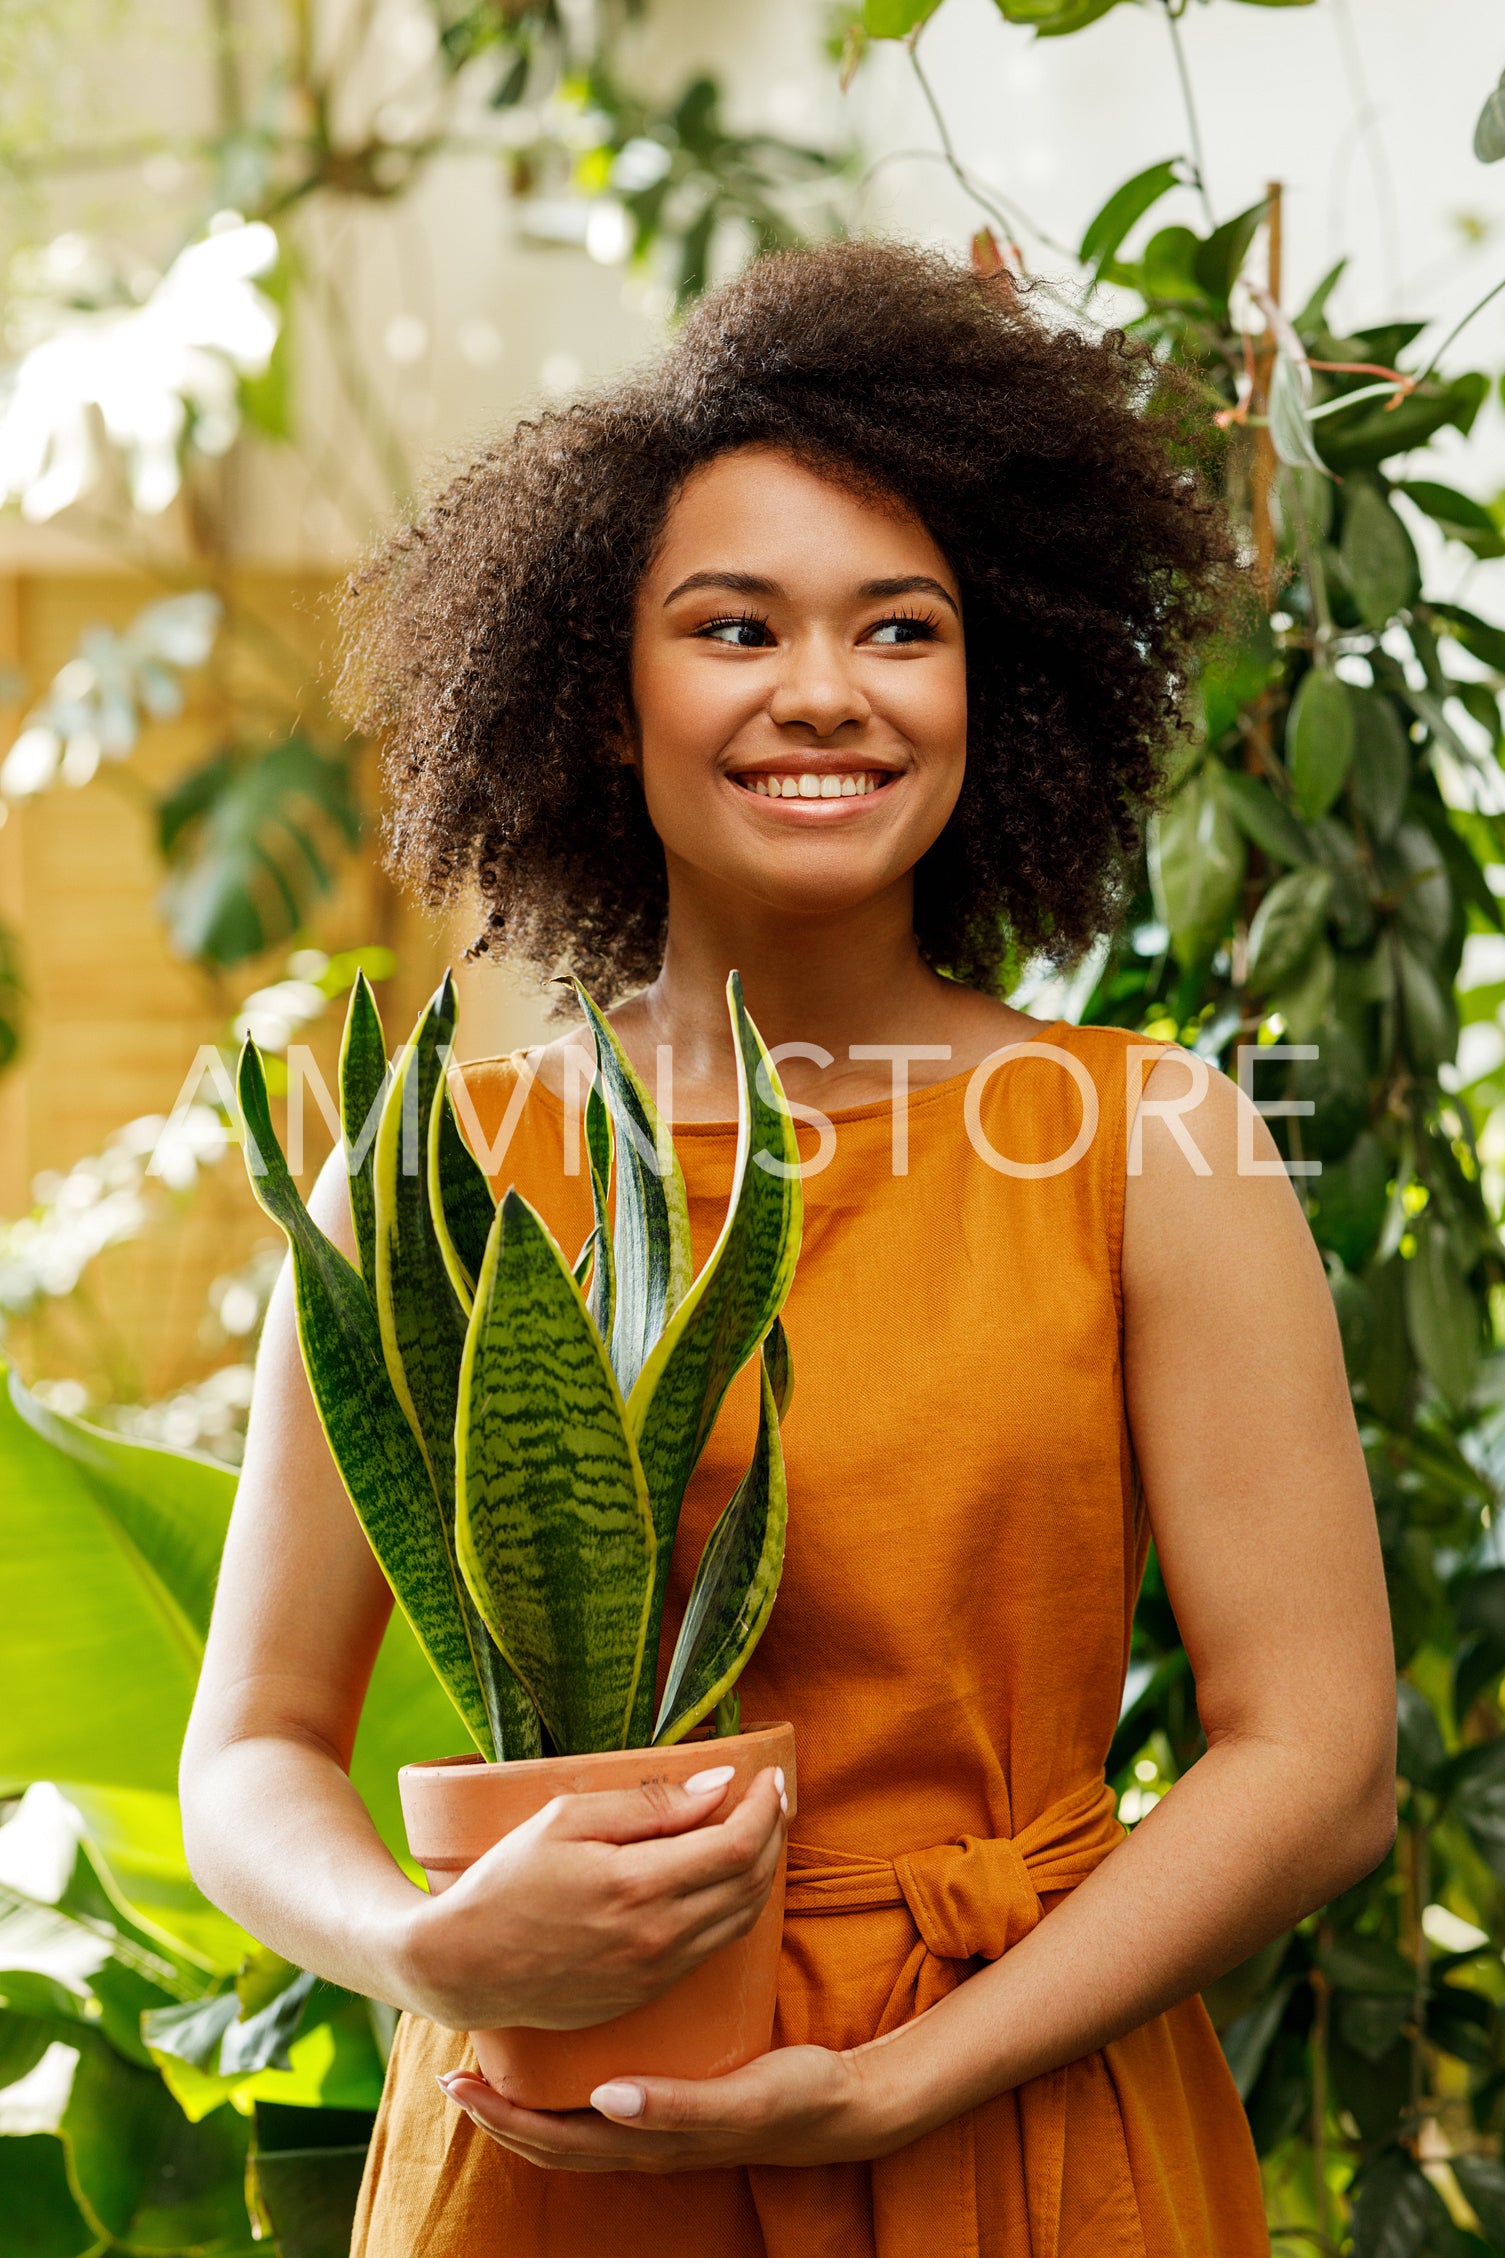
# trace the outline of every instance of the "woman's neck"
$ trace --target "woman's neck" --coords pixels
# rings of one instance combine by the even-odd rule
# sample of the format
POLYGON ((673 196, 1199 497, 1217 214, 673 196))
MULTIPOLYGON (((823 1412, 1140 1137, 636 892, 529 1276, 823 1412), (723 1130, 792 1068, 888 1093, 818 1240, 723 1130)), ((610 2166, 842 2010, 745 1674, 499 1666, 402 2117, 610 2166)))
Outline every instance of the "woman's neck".
POLYGON ((647 989, 612 1013, 613 1024, 635 1065, 653 1087, 658 1048, 671 1045, 675 1118, 728 1119, 736 1113, 736 1071, 726 1006, 727 974, 737 969, 749 1013, 776 1058, 782 1045, 804 1046, 778 1059, 780 1076, 791 1098, 835 1107, 888 1097, 896 1069, 891 1057, 852 1058, 853 1047, 929 1048, 945 1055, 912 1057, 903 1070, 914 1089, 966 1069, 995 1047, 1032 1031, 1032 1023, 1006 1004, 940 976, 925 963, 915 942, 908 886, 845 911, 799 921, 767 908, 672 890, 666 950, 661 972, 647 989))

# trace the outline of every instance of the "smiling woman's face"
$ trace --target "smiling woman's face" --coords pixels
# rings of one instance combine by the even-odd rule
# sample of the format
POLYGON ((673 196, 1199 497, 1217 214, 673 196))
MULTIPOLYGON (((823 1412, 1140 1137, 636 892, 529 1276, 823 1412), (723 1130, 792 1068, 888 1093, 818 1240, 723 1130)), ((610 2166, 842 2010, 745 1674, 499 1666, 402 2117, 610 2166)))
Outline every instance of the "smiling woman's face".
POLYGON ((963 779, 967 718, 964 646, 957 579, 924 527, 897 506, 879 507, 773 449, 748 447, 724 455, 691 476, 674 504, 636 604, 632 678, 638 759, 649 817, 664 846, 672 881, 705 881, 786 913, 819 915, 851 908, 905 881, 952 813, 963 779))

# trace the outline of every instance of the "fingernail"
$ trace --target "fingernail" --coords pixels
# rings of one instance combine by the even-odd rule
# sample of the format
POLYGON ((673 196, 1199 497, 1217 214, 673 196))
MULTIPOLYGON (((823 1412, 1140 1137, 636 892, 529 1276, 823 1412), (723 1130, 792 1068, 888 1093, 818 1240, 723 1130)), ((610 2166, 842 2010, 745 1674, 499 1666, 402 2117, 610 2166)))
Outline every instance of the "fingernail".
MULTIPOLYGON (((693 1775, 684 1783, 686 1792, 692 1795, 707 1795, 723 1787, 733 1779, 735 1767, 726 1765, 705 1770, 693 1775)), ((634 2089, 622 2088, 609 2090, 638 2091, 634 2089)))
MULTIPOLYGON (((645 2104, 645 2095, 643 2089, 633 2084, 612 2081, 601 2085, 592 2092, 590 2097, 591 2105, 601 2113, 617 2118, 634 2118, 642 2114, 645 2104)), ((726 1776, 731 1776, 729 1767, 726 1776)))
POLYGON ((787 1817, 789 1808, 787 1794, 781 1793, 780 1800, 781 1812, 787 1817))
POLYGON ((786 1779, 782 1767, 776 1767, 774 1773, 775 1787, 781 1798, 785 1797, 786 1779))

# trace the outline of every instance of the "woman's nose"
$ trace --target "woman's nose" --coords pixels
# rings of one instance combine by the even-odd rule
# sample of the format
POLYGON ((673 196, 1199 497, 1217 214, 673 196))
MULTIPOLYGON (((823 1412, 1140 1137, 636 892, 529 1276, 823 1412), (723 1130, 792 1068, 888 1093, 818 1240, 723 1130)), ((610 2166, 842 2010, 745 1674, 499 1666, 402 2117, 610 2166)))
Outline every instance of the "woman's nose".
POLYGON ((797 642, 789 650, 768 706, 771 719, 780 726, 805 727, 821 737, 830 737, 845 724, 861 724, 871 717, 871 706, 842 651, 821 637, 797 642))

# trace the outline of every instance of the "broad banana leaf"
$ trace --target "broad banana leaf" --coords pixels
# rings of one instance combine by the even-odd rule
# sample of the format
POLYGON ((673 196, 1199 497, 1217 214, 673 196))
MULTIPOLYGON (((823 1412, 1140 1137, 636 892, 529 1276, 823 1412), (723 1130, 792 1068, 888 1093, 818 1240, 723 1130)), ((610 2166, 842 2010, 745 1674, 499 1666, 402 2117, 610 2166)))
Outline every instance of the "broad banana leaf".
MULTIPOLYGON (((194 1888, 184 1856, 175 1794, 177 1761, 202 1655, 214 1578, 235 1488, 235 1473, 220 1462, 128 1440, 47 1410, 13 1377, 0 1390, 0 1665, 0 1792, 15 1793, 38 1779, 54 1780, 77 1803, 125 1901, 205 1967, 234 1968, 250 1940, 194 1888)), ((401 1614, 394 1611, 367 1694, 351 1774, 393 1854, 407 1858, 395 1774, 404 1761, 454 1752, 454 1714, 401 1614)))
MULTIPOLYGON (((766 1335, 787 1297, 798 1255, 802 1217, 798 1145, 777 1075, 743 1002, 738 975, 730 974, 727 994, 743 1073, 739 1085, 739 1136, 732 1192, 726 1222, 707 1262, 654 1344, 628 1401, 628 1415, 652 1499, 658 1554, 653 1620, 659 1621, 683 1495, 732 1380, 766 1335), (758 1165, 760 1153, 777 1165, 758 1165)), ((652 1678, 641 1690, 630 1740, 646 1745, 652 1735, 652 1678)))
POLYGON ((365 971, 358 970, 348 1005, 339 1063, 340 1106, 352 1218, 361 1274, 369 1292, 374 1291, 375 1259, 374 1146, 389 1074, 382 1023, 365 971))
POLYGON ((443 1262, 463 1315, 468 1319, 496 1205, 487 1179, 466 1144, 454 1116, 447 1079, 442 1077, 433 1097, 428 1136, 428 1202, 443 1262))
POLYGON ((375 1311, 360 1276, 311 1220, 285 1162, 271 1122, 262 1063, 255 1045, 247 1041, 240 1063, 239 1098, 247 1135, 251 1183, 258 1201, 289 1239, 294 1269, 298 1332, 311 1390, 336 1465, 373 1552, 431 1664, 484 1756, 492 1753, 492 1732, 450 1541, 424 1456, 392 1388, 375 1311))
POLYGON ((567 1261, 538 1215, 515 1191, 507 1192, 493 1225, 465 1350, 456 1427, 459 1557, 477 1605, 496 1642, 531 1694, 557 1748, 570 1753, 624 1746, 644 1663, 654 1585, 655 1538, 647 1488, 630 1438, 620 1389, 567 1261))
MULTIPOLYGON (((686 1193, 671 1135, 607 1021, 578 981, 572 983, 593 1031, 605 1103, 615 1134, 616 1213, 615 1222, 615 1304, 609 1339, 612 1364, 624 1397, 629 1397, 670 1312, 680 1304, 689 1286, 692 1262, 686 1193)), ((598 1171, 595 1144, 591 1148, 593 1183, 598 1171)))
POLYGON ((437 1100, 441 1098, 456 1019, 454 983, 447 972, 393 1071, 375 1147, 375 1308, 387 1373, 427 1469, 438 1526, 496 1757, 531 1757, 540 1754, 537 1718, 526 1696, 489 1638, 459 1569, 455 1545, 455 1415, 467 1320, 447 1265, 429 1196, 429 1147, 437 1100))
POLYGON ((760 1420, 752 1464, 707 1541, 696 1574, 670 1668, 654 1740, 661 1745, 679 1741, 717 1707, 736 1682, 768 1623, 781 1577, 787 1521, 787 1493, 779 1427, 793 1384, 784 1331, 776 1319, 764 1346, 760 1368, 760 1420))

